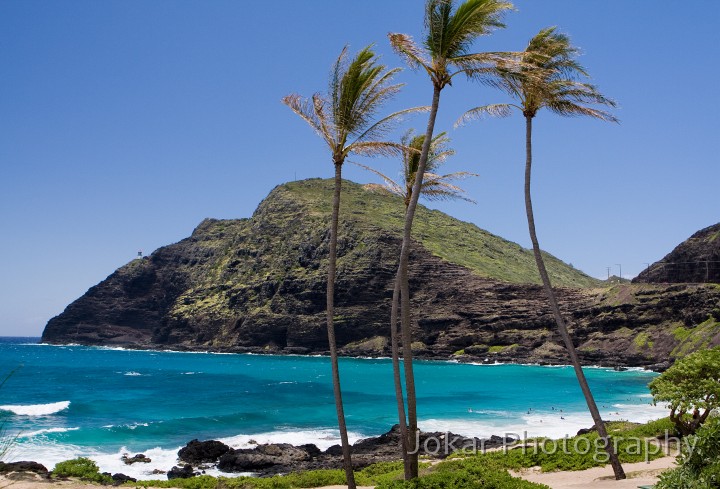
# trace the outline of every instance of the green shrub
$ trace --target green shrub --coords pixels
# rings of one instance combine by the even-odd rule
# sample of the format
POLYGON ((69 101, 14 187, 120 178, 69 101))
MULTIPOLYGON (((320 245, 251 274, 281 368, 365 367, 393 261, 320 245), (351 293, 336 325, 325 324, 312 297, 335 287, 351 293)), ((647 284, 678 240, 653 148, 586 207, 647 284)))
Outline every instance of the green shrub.
POLYGON ((431 468, 417 479, 412 481, 405 481, 399 480, 376 485, 377 489, 544 489, 550 489, 543 485, 529 482, 519 478, 513 477, 503 468, 496 464, 481 460, 476 457, 465 459, 457 459, 440 463, 431 468))
MULTIPOLYGON (((674 423, 670 419, 669 417, 665 417, 632 427, 622 431, 622 436, 629 437, 637 437, 641 438, 646 437, 665 437, 666 435, 671 436, 678 436, 677 429, 674 423)), ((613 430, 610 426, 608 430, 613 430)))
MULTIPOLYGON (((185 479, 141 481, 131 484, 135 487, 148 487, 194 489, 276 489, 311 488, 329 485, 346 485, 344 470, 313 470, 266 478, 248 477, 223 477, 201 476, 185 479)), ((403 476, 403 462, 381 462, 367 467, 355 473, 358 485, 376 485, 380 483, 390 482, 403 476)), ((420 463, 421 468, 428 467, 428 463, 420 463)))
POLYGON ((52 477, 75 477, 89 481, 103 483, 112 483, 113 481, 111 477, 99 473, 99 468, 95 462, 87 458, 82 457, 58 463, 52 471, 52 477))
POLYGON ((670 418, 675 424, 679 432, 685 435, 691 435, 703 424, 711 412, 720 406, 720 346, 712 349, 697 351, 679 360, 671 367, 648 384, 653 397, 654 403, 668 403, 671 410, 670 418))
POLYGON ((709 418, 705 424, 697 430, 696 435, 687 437, 682 444, 682 450, 677 459, 680 466, 661 474, 660 479, 656 487, 660 489, 705 489, 720 487, 720 417, 715 416, 709 418))

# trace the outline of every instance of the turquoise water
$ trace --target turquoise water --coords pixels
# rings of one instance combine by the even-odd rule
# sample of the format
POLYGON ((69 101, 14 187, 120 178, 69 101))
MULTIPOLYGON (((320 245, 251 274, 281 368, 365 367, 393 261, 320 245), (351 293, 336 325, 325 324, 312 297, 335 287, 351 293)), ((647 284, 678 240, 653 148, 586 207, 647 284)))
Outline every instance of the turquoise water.
MULTIPOLYGON (((20 434, 12 459, 33 459, 49 465, 74 456, 92 456, 104 469, 144 477, 155 467, 165 471, 175 463, 176 450, 192 439, 220 439, 234 446, 244 446, 250 439, 317 444, 322 448, 337 443, 329 361, 324 357, 276 356, 141 351, 73 346, 38 345, 29 339, 0 339, 0 376, 17 369, 0 391, 0 414, 6 415, 6 431, 20 434), (118 459, 122 453, 147 453, 154 463, 141 468, 123 466, 118 459)), ((571 368, 510 365, 480 365, 422 361, 416 363, 418 406, 421 428, 480 436, 512 432, 517 434, 562 436, 592 424, 571 368)), ((381 434, 396 422, 390 361, 386 359, 340 359, 348 426, 353 438, 381 434)), ((610 369, 592 368, 585 370, 604 418, 643 421, 666 415, 662 409, 651 406, 646 385, 656 374, 639 370, 617 372, 610 369)))

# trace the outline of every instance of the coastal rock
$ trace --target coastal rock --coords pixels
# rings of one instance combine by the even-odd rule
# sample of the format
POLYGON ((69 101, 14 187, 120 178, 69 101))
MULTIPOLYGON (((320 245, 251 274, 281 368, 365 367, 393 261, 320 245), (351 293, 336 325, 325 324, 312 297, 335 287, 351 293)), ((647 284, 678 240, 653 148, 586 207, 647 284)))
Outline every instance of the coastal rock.
POLYGON ((135 463, 150 463, 152 460, 143 454, 137 454, 130 458, 126 453, 120 459, 127 465, 131 465, 135 463))
POLYGON ((180 461, 196 465, 202 463, 213 463, 217 462, 219 458, 231 450, 228 446, 221 442, 215 440, 201 441, 194 439, 188 443, 185 447, 181 448, 178 453, 178 457, 180 461))
MULTIPOLYGON (((309 450, 289 444, 263 444, 251 449, 235 449, 221 456, 217 465, 219 470, 226 472, 251 472, 280 473, 289 471, 298 466, 313 459, 309 450)), ((314 452, 319 451, 316 446, 314 452)))
MULTIPOLYGON (((314 445, 295 446, 288 444, 263 444, 251 449, 235 449, 220 457, 217 468, 225 472, 251 472, 259 476, 266 476, 304 470, 327 469, 337 469, 342 467, 343 459, 340 445, 333 445, 323 452, 314 445)), ((457 451, 481 452, 487 449, 513 444, 514 439, 494 436, 489 439, 471 438, 449 432, 421 432, 418 437, 419 441, 419 454, 424 457, 435 459, 443 459, 457 451)), ((399 426, 395 425, 386 433, 379 436, 358 440, 352 447, 352 460, 355 469, 361 469, 374 463, 396 461, 400 456, 400 439, 399 426)))
MULTIPOLYGON (((204 220, 188 238, 126 264, 66 308, 46 325, 42 342, 203 351, 290 354, 328 354, 327 338, 324 321, 329 208, 332 185, 328 180, 309 180, 277 186, 248 220, 204 220)), ((506 362, 564 364, 569 362, 538 278, 531 251, 436 211, 419 207, 409 273, 412 296, 414 350, 418 358, 441 359, 483 363, 506 362)), ((661 368, 698 347, 720 345, 720 289, 714 284, 603 284, 549 255, 547 261, 562 313, 569 323, 582 363, 609 366, 635 366, 661 368)), ((340 228, 335 324, 339 352, 348 356, 389 356, 388 321, 401 234, 402 203, 393 197, 368 193, 359 185, 344 181, 340 228)))
POLYGON ((695 233, 689 238, 680 244, 661 260, 650 265, 633 280, 634 283, 720 283, 720 222, 695 233))
POLYGON ((31 473, 36 474, 44 478, 49 478, 49 471, 45 466, 39 463, 32 461, 4 462, 0 461, 0 474, 4 475, 14 473, 31 473))
POLYGON ((115 473, 117 474, 112 474, 111 477, 116 485, 120 485, 125 483, 128 482, 137 482, 137 479, 126 475, 121 473, 115 473))
POLYGON ((199 473, 195 472, 191 465, 186 464, 181 467, 174 466, 167 472, 167 476, 168 480, 182 478, 190 478, 199 475, 199 473))

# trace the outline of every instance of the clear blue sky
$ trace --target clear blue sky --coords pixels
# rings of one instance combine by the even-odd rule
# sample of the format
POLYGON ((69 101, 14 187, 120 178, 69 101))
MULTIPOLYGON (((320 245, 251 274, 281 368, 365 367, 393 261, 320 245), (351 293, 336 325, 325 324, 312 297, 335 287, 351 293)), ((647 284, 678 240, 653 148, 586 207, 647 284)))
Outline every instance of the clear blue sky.
MULTIPOLYGON (((390 30, 421 37, 423 0, 193 1, 0 0, 0 257, 0 335, 39 335, 48 319, 143 249, 146 253, 186 237, 203 218, 247 218, 273 186, 295 178, 330 177, 333 170, 324 144, 279 99, 289 93, 311 94, 325 89, 329 69, 345 43, 354 51, 372 42, 389 67, 403 64, 389 48, 386 35, 390 30)), ((607 265, 631 277, 697 230, 719 221, 717 200, 720 175, 717 152, 720 66, 720 1, 699 0, 677 3, 648 0, 517 0, 517 11, 506 16, 507 28, 477 42, 477 50, 520 50, 541 27, 556 25, 584 50, 582 60, 603 92, 619 102, 620 125, 540 114, 535 122, 535 204, 541 245, 552 253, 595 277, 605 277, 607 265)), ((524 126, 521 117, 477 123, 452 131, 452 122, 469 107, 506 100, 501 94, 460 80, 443 93, 437 129, 449 131, 457 154, 446 166, 448 171, 471 170, 482 176, 465 185, 478 204, 454 203, 434 206, 522 245, 529 246, 522 199, 524 126)), ((431 88, 424 74, 405 70, 399 78, 408 85, 387 111, 430 102, 431 88)), ((367 183, 373 177, 349 165, 346 178, 367 183)), ((384 171, 394 172, 394 161, 365 160, 384 171)), ((410 122, 422 129, 424 116, 410 122)))

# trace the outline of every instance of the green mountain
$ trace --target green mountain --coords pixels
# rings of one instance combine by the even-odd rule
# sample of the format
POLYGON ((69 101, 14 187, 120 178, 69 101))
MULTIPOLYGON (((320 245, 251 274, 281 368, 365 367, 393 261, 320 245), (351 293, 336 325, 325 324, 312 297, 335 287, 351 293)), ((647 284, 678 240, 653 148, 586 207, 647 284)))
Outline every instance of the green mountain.
MULTIPOLYGON (((325 353, 328 345, 324 323, 326 273, 332 181, 314 179, 278 185, 260 205, 251 218, 235 220, 206 219, 183 241, 157 249, 151 256, 129 262, 68 306, 64 312, 49 322, 42 336, 44 342, 243 352, 325 353)), ((417 355, 439 358, 458 357, 559 363, 565 360, 530 251, 441 212, 420 207, 416 219, 410 274, 417 355)), ((604 290, 600 282, 547 254, 549 272, 558 291, 562 310, 571 320, 582 355, 592 363, 649 365, 665 359, 682 342, 692 346, 694 326, 703 322, 703 340, 712 344, 716 323, 706 321, 716 310, 720 293, 716 287, 678 287, 671 292, 658 285, 604 290), (681 340, 670 332, 684 327, 681 340)), ((388 322, 393 283, 399 252, 404 209, 399 198, 369 191, 359 184, 344 182, 339 234, 336 322, 338 344, 346 355, 386 355, 388 351, 388 322)))
MULTIPOLYGON (((442 212, 419 206, 413 230, 413 237, 432 254, 448 262, 468 268, 479 276, 515 283, 541 283, 536 267, 532 251, 483 230, 472 224, 458 220, 442 212)), ((361 185, 346 181, 343 188, 341 211, 341 219, 355 230, 372 235, 379 231, 402 236, 404 209, 402 202, 398 197, 381 192, 368 191, 361 185)), ((272 199, 281 197, 294 201, 299 200, 307 210, 321 219, 316 224, 325 228, 331 212, 332 192, 332 181, 315 179, 289 183, 278 187, 267 198, 272 199)), ((598 287, 601 282, 572 267, 549 254, 545 254, 548 270, 554 285, 566 287, 598 287)), ((272 218, 265 214, 262 218, 272 218)))

